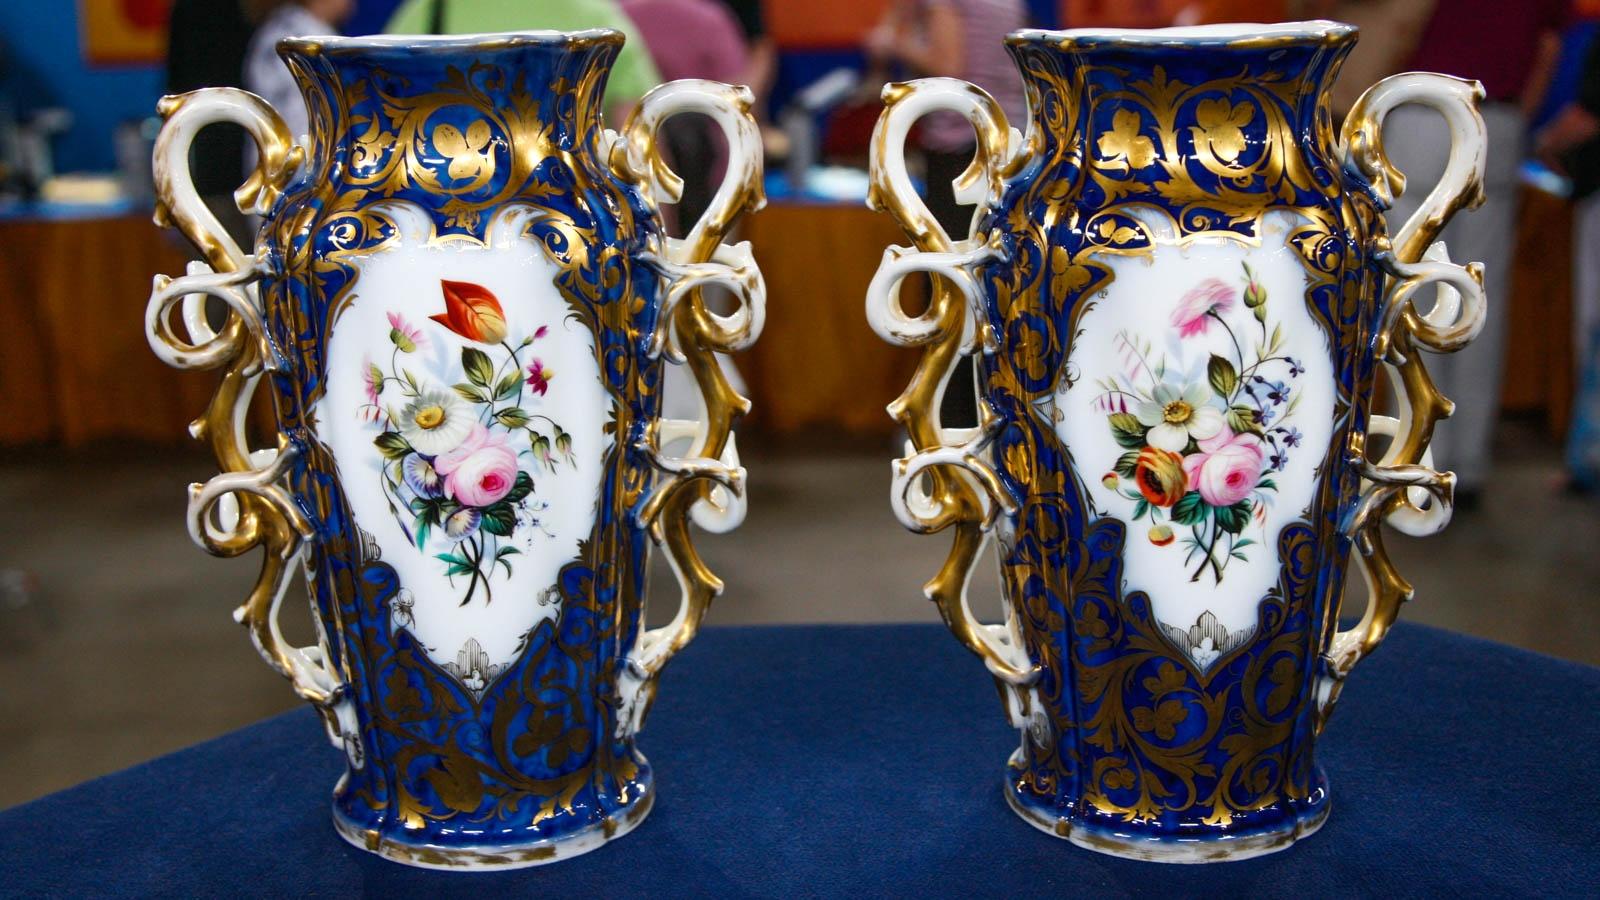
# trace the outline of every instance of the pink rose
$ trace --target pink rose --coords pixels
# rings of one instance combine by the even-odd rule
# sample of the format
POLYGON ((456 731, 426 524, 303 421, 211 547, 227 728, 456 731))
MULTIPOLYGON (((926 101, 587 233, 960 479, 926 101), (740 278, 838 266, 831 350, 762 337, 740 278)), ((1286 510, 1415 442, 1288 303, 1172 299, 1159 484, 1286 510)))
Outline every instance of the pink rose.
POLYGON ((1234 434, 1225 427, 1217 436, 1197 443, 1201 451, 1183 458, 1183 468, 1188 484, 1198 491, 1204 501, 1213 506, 1230 506, 1248 497, 1259 483, 1264 466, 1265 453, 1260 439, 1248 433, 1234 434))
POLYGON ((440 455, 434 461, 434 470, 444 477, 444 491, 464 506, 486 507, 503 498, 514 486, 518 470, 516 455, 502 435, 492 434, 482 424, 475 424, 464 440, 456 448, 440 455))
POLYGON ((1231 310, 1237 301, 1237 292, 1233 287, 1216 278, 1208 278, 1184 294, 1170 317, 1170 324, 1179 330, 1180 337, 1185 338, 1204 333, 1207 329, 1212 312, 1223 313, 1231 310))

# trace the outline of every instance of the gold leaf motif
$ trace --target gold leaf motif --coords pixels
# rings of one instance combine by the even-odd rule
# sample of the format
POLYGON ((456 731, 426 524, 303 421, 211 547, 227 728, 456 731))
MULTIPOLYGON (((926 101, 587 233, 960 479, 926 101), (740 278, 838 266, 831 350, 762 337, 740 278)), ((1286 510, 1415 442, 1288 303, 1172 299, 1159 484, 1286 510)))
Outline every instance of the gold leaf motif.
POLYGON ((1254 108, 1248 104, 1232 104, 1225 96, 1199 101, 1195 109, 1195 117, 1199 127, 1194 130, 1197 144, 1203 139, 1219 159, 1228 163, 1235 161, 1246 147, 1242 128, 1253 119, 1254 108))
POLYGON ((1154 733, 1158 739, 1171 740, 1176 736, 1175 726, 1183 722, 1188 716, 1188 710, 1181 700, 1170 699, 1161 702, 1153 709, 1149 707, 1137 707, 1132 712, 1134 725, 1140 731, 1154 733))
POLYGON ((1141 119, 1137 112, 1130 110, 1118 110, 1113 117, 1112 129, 1098 139, 1097 146, 1102 157, 1111 161, 1120 160, 1135 169, 1141 169, 1151 165, 1157 153, 1151 139, 1139 133, 1141 119))

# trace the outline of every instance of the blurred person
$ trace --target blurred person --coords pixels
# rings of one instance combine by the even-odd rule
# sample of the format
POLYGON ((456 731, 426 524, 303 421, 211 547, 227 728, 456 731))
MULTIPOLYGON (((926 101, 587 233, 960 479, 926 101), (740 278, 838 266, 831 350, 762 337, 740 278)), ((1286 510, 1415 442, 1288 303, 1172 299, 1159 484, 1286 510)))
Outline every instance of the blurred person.
MULTIPOLYGON (((716 0, 622 0, 622 10, 633 20, 663 80, 701 78, 730 83, 739 83, 749 71, 749 56, 743 28, 726 6, 716 0)), ((670 231, 682 235, 701 217, 726 171, 727 144, 719 128, 703 115, 680 115, 668 120, 660 131, 668 162, 684 181, 679 203, 662 211, 670 231)), ((704 403, 686 366, 667 366, 662 385, 662 415, 669 419, 702 419, 705 415, 704 403)), ((724 375, 736 391, 745 394, 746 384, 729 356, 716 354, 724 375)), ((706 301, 715 305, 718 299, 708 296, 706 301)))
POLYGON ((759 123, 765 124, 768 119, 767 103, 776 77, 778 57, 776 44, 767 31, 763 6, 765 0, 718 0, 736 19, 744 35, 746 51, 746 71, 739 81, 750 87, 755 99, 753 110, 759 123))
MULTIPOLYGON (((748 73, 749 56, 743 31, 732 13, 716 0, 622 0, 622 8, 638 29, 663 81, 697 78, 737 84, 748 73)), ((721 132, 707 117, 684 115, 669 119, 661 129, 669 161, 685 182, 681 198, 673 213, 680 230, 690 228, 707 206, 725 168, 726 144, 721 132)))
MULTIPOLYGON (((255 0, 252 18, 259 22, 249 44, 244 65, 244 83, 246 88, 269 102, 285 121, 296 141, 309 130, 309 115, 293 75, 277 54, 276 45, 284 38, 337 34, 356 10, 356 0, 255 0)), ((254 168, 254 148, 251 144, 246 168, 254 168)))
MULTIPOLYGON (((1460 352, 1431 356, 1428 366, 1439 389, 1457 404, 1454 415, 1439 424, 1432 445, 1437 467, 1457 472, 1457 503, 1465 511, 1474 507, 1490 472, 1492 435, 1498 418, 1508 322, 1511 314, 1510 278, 1516 239, 1519 180, 1529 116, 1542 100, 1560 50, 1560 35, 1569 18, 1569 0, 1528 0, 1514 5, 1495 0, 1438 0, 1421 31, 1415 48, 1395 70, 1438 72, 1481 81, 1487 94, 1481 110, 1487 131, 1487 164, 1484 180, 1485 201, 1480 208, 1457 215, 1440 236, 1454 261, 1482 261, 1488 302, 1485 327, 1476 341, 1460 352)), ((1419 208, 1442 174, 1452 146, 1440 115, 1416 105, 1395 109, 1385 121, 1383 140, 1389 158, 1408 178, 1408 188, 1386 216, 1392 234, 1419 208)))
POLYGON ((1600 40, 1593 40, 1585 58, 1575 100, 1561 109, 1536 137, 1535 150, 1541 162, 1570 178, 1575 204, 1573 223, 1573 335, 1578 382, 1565 459, 1572 488, 1592 492, 1600 488, 1600 40))
POLYGON ((1381 79, 1401 71, 1409 57, 1413 54, 1433 13, 1436 0, 1313 0, 1303 6, 1303 14, 1310 18, 1330 19, 1356 26, 1359 30, 1357 43, 1347 55, 1331 91, 1331 102, 1336 121, 1342 120, 1363 92, 1381 79))
MULTIPOLYGON (((169 94, 179 94, 207 87, 243 87, 243 64, 252 30, 239 0, 174 0, 169 17, 168 54, 165 91, 169 94)), ((243 246, 248 244, 251 230, 245 216, 239 212, 232 193, 242 184, 245 136, 241 127, 221 123, 202 130, 194 139, 191 155, 191 169, 196 190, 227 231, 243 246)))
MULTIPOLYGON (((865 49, 873 67, 899 67, 909 77, 948 76, 971 82, 988 91, 1002 107, 1009 123, 1020 130, 1026 127, 1026 105, 1022 81, 1004 45, 1005 35, 1028 24, 1023 0, 895 0, 865 40, 865 49)), ((970 229, 972 210, 956 202, 953 183, 975 157, 976 137, 971 124, 959 114, 941 111, 922 118, 917 131, 925 161, 928 209, 953 240, 966 238, 970 229)), ((974 370, 970 358, 962 358, 955 369, 941 409, 946 425, 968 427, 978 424, 974 370)))
POLYGON ((392 34, 475 34, 546 29, 571 32, 603 27, 623 32, 627 41, 611 67, 604 96, 606 114, 613 124, 619 124, 643 95, 662 81, 633 23, 614 0, 405 0, 386 24, 385 31, 392 34))

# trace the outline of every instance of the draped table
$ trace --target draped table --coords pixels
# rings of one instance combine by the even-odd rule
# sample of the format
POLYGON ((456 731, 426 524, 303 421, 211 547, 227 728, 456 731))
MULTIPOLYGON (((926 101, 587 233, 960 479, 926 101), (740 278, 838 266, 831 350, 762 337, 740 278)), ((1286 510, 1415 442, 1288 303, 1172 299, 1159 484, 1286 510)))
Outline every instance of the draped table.
POLYGON ((1600 838, 1593 767, 1600 736, 1600 670, 1405 622, 1353 675, 1318 751, 1332 784, 1332 814, 1321 831, 1286 851, 1244 862, 1174 867, 1105 857, 1037 832, 1010 812, 1001 796, 1001 767, 1016 741, 982 666, 936 625, 710 628, 671 665, 640 744, 656 766, 658 801, 638 830, 584 856, 533 869, 471 874, 410 869, 348 846, 332 830, 328 797, 343 765, 309 708, 279 716, 217 739, 0 813, 0 892, 8 896, 157 895, 188 896, 382 895, 539 896, 977 896, 1264 895, 1356 896, 1591 895, 1600 876, 1600 838))

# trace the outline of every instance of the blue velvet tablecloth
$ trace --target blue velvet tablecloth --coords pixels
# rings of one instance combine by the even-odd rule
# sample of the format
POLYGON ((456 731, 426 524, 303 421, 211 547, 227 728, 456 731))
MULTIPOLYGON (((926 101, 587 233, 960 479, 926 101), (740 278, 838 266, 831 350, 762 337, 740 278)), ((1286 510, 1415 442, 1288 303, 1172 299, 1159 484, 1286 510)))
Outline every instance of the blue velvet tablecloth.
POLYGON ((343 761, 306 708, 195 747, 0 813, 0 895, 392 896, 1032 896, 1091 895, 1511 896, 1600 894, 1600 786, 1600 671, 1433 629, 1403 625, 1355 672, 1318 751, 1332 784, 1332 815, 1322 831, 1280 854, 1225 865, 1175 866, 1115 860, 1039 833, 1008 811, 1000 792, 1002 766, 1016 742, 982 666, 938 626, 733 628, 708 630, 669 667, 641 746, 655 765, 659 795, 654 811, 637 831, 589 854, 551 866, 469 875, 409 869, 349 847, 332 830, 328 797, 343 761))

